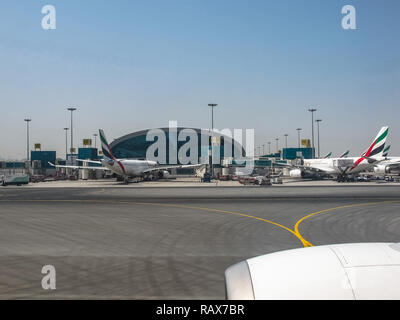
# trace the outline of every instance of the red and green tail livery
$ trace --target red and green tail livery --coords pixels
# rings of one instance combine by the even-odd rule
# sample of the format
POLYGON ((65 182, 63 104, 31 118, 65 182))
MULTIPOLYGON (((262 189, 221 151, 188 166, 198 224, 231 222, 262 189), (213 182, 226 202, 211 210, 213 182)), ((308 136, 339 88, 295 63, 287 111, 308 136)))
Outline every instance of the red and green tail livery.
POLYGON ((367 158, 374 157, 382 157, 385 147, 386 139, 388 134, 389 128, 387 127, 383 127, 378 134, 374 141, 369 148, 363 155, 363 156, 367 158))

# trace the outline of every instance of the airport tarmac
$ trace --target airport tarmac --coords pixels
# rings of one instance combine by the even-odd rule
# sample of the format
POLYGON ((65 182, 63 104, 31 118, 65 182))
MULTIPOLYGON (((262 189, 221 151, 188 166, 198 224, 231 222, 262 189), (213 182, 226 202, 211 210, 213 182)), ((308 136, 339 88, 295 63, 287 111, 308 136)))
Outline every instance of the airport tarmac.
POLYGON ((266 187, 178 187, 149 187, 138 184, 123 188, 113 186, 59 187, 12 187, 0 188, 0 299, 6 299, 174 299, 224 299, 224 270, 235 263, 258 255, 305 246, 355 242, 400 242, 400 186, 393 184, 334 184, 326 185, 289 185, 266 187), (41 270, 44 265, 53 265, 56 270, 56 290, 44 291, 41 285, 41 270))
MULTIPOLYGON (((73 188, 87 188, 102 187, 125 188, 149 188, 154 187, 158 188, 167 187, 167 188, 174 187, 178 188, 195 187, 204 187, 208 188, 213 187, 242 187, 244 186, 237 181, 220 181, 216 180, 210 183, 202 183, 199 178, 187 177, 180 177, 177 179, 173 179, 153 181, 149 181, 137 183, 131 183, 127 184, 123 182, 118 182, 113 179, 85 180, 78 180, 72 181, 66 180, 34 183, 24 186, 26 188, 73 188)), ((274 186, 300 186, 304 187, 313 186, 361 186, 365 185, 369 186, 382 185, 396 185, 400 186, 400 183, 382 181, 356 182, 339 184, 338 182, 331 180, 313 180, 283 179, 283 184, 274 186)))

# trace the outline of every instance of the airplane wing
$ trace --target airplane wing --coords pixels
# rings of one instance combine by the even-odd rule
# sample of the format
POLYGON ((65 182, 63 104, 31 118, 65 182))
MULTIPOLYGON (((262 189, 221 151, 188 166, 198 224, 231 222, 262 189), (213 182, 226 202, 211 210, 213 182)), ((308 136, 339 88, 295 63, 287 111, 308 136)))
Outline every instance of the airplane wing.
POLYGON ((311 167, 306 166, 297 164, 280 163, 275 163, 274 165, 278 167, 280 166, 288 168, 297 169, 305 169, 314 170, 318 170, 318 169, 311 167))
MULTIPOLYGON (((389 167, 391 169, 396 169, 400 168, 400 160, 398 161, 391 162, 386 165, 386 167, 389 167)), ((382 162, 384 162, 383 160, 382 162)))
POLYGON ((374 164, 380 164, 382 162, 386 161, 386 159, 377 160, 377 159, 369 157, 364 157, 366 156, 362 157, 363 158, 367 160, 369 162, 367 163, 374 164))
POLYGON ((147 169, 143 171, 143 173, 147 173, 155 171, 165 170, 172 169, 180 169, 191 168, 200 167, 204 165, 205 164, 194 164, 192 165, 173 165, 159 166, 147 169))
POLYGON ((316 173, 316 172, 323 173, 328 173, 331 171, 326 171, 316 168, 308 166, 300 165, 298 165, 279 163, 274 164, 277 166, 281 166, 293 169, 302 169, 306 171, 308 171, 316 173))
POLYGON ((76 169, 80 169, 93 170, 98 170, 109 171, 111 170, 105 167, 87 167, 81 166, 63 165, 54 165, 53 163, 49 162, 48 162, 52 167, 59 168, 76 169))
POLYGON ((86 160, 80 159, 76 159, 76 161, 78 161, 86 163, 101 164, 103 163, 100 161, 86 160))

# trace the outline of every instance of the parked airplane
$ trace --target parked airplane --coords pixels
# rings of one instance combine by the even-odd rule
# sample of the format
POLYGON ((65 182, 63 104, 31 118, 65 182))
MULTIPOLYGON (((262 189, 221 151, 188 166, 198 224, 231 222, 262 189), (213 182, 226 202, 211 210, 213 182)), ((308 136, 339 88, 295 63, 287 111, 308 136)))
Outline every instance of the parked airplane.
MULTIPOLYGON (((347 157, 350 151, 346 151, 346 152, 339 156, 339 158, 343 158, 347 157)), ((332 154, 332 152, 330 152, 325 156, 324 155, 323 159, 327 159, 331 158, 332 154)))
POLYGON ((390 149, 391 146, 388 146, 384 151, 383 156, 385 159, 378 164, 377 163, 374 167, 374 172, 377 174, 383 174, 381 175, 390 174, 399 174, 400 172, 400 157, 388 157, 388 153, 390 149))
POLYGON ((332 156, 332 152, 329 153, 325 156, 322 158, 326 159, 330 158, 332 156))
MULTIPOLYGON (((339 156, 339 158, 343 158, 347 157, 350 151, 349 150, 339 156)), ((329 153, 325 156, 322 158, 327 159, 331 158, 332 154, 332 152, 329 153)))
POLYGON ((350 151, 348 149, 346 152, 339 156, 339 158, 347 158, 348 154, 349 156, 350 151))
POLYGON ((383 152, 383 157, 388 157, 389 149, 390 151, 391 146, 390 145, 386 147, 383 152))
POLYGON ((113 154, 105 136, 104 132, 101 128, 99 131, 103 155, 103 159, 99 161, 84 160, 78 159, 78 161, 104 165, 101 167, 95 167, 63 165, 56 165, 49 163, 56 168, 83 169, 111 171, 117 175, 122 177, 127 184, 132 177, 133 178, 141 177, 145 179, 155 175, 159 178, 167 178, 169 175, 168 169, 199 167, 202 164, 188 165, 159 165, 156 161, 144 160, 116 159, 113 154))
POLYGON ((333 176, 339 181, 346 181, 353 178, 363 171, 369 170, 384 160, 383 155, 385 144, 389 129, 388 127, 382 127, 374 141, 367 150, 359 157, 340 158, 320 159, 304 159, 302 165, 293 165, 295 168, 290 171, 290 176, 296 178, 320 178, 328 176, 333 176))

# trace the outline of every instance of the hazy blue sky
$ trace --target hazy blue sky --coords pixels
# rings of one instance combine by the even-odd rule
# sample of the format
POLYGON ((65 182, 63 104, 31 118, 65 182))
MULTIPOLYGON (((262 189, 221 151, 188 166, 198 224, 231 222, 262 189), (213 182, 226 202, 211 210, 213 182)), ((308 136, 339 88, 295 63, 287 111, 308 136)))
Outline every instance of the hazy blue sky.
POLYGON ((64 127, 69 126, 69 114, 65 108, 72 105, 79 109, 75 114, 75 142, 89 137, 102 127, 110 139, 141 129, 168 126, 168 120, 177 120, 180 126, 210 127, 210 111, 206 104, 212 102, 219 103, 215 117, 216 128, 255 128, 256 142, 260 144, 289 133, 289 145, 297 145, 297 127, 304 128, 303 134, 310 138, 311 126, 310 114, 306 110, 310 105, 318 108, 317 117, 322 118, 321 131, 322 152, 334 151, 334 155, 349 149, 356 155, 363 151, 383 125, 391 126, 392 155, 400 155, 400 40, 400 1, 396 0, 240 0, 140 0, 93 1, 63 0, 0 0, 0 158, 23 158, 26 153, 25 117, 31 117, 31 143, 41 142, 45 150, 57 150, 59 156, 64 156, 64 127), (41 28, 42 5, 53 4, 57 11, 57 30, 46 31, 41 28), (357 9, 357 30, 343 30, 341 26, 341 8, 348 3, 357 9))

